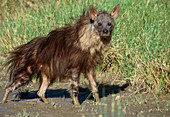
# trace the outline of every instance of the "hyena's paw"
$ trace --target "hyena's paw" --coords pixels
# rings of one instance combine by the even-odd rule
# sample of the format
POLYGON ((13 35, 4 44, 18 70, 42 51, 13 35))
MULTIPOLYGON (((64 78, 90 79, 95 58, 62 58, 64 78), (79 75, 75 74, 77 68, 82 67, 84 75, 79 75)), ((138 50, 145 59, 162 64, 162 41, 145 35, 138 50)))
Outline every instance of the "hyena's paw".
POLYGON ((97 101, 97 103, 95 100, 94 104, 97 105, 104 105, 101 101, 97 101))
POLYGON ((5 101, 1 101, 0 104, 5 104, 7 102, 5 101))
POLYGON ((7 96, 5 96, 1 102, 0 100, 0 104, 5 104, 7 101, 7 96))
POLYGON ((82 106, 79 104, 75 104, 71 107, 76 108, 80 108, 82 106))
POLYGON ((45 104, 49 104, 49 102, 47 101, 45 101, 41 99, 40 102, 44 103, 45 104))
POLYGON ((49 103, 45 97, 43 96, 39 96, 45 104, 49 104, 49 103))
POLYGON ((46 104, 50 104, 49 103, 46 98, 44 100, 43 98, 43 102, 46 104))

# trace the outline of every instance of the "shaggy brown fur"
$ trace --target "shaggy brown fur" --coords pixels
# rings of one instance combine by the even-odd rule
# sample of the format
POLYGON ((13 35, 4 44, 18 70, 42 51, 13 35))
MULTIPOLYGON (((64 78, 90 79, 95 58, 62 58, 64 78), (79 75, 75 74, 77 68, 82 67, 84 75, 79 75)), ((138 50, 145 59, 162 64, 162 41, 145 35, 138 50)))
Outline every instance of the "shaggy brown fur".
POLYGON ((43 37, 39 37, 35 38, 26 44, 20 46, 11 52, 9 59, 7 63, 9 65, 10 77, 11 81, 12 79, 12 84, 7 87, 5 95, 1 103, 5 103, 10 92, 25 84, 29 83, 35 75, 39 78, 41 82, 41 86, 37 94, 44 102, 48 102, 45 97, 45 92, 49 85, 56 80, 61 80, 67 78, 71 78, 71 96, 73 100, 75 106, 79 106, 78 97, 78 91, 79 77, 81 72, 86 74, 89 81, 94 98, 98 101, 99 99, 97 87, 95 80, 95 75, 94 71, 97 65, 101 63, 101 58, 104 51, 105 46, 111 42, 111 37, 114 26, 114 19, 118 17, 119 13, 119 9, 120 5, 119 4, 112 10, 111 15, 105 12, 101 12, 97 13, 97 12, 91 5, 89 8, 89 14, 87 15, 83 14, 78 21, 74 25, 51 31, 47 36, 43 37))

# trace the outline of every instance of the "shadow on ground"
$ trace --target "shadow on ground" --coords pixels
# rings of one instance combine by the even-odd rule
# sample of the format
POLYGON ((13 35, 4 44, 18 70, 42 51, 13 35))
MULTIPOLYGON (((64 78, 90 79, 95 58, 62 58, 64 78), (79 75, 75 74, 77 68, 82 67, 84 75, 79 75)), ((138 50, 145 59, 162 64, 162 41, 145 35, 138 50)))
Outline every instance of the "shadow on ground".
MULTIPOLYGON (((99 85, 98 90, 99 88, 99 96, 100 98, 107 97, 108 95, 120 93, 118 92, 123 91, 130 85, 127 83, 122 86, 114 85, 109 85, 103 84, 99 85)), ((45 95, 47 99, 50 98, 63 98, 61 97, 67 98, 71 98, 68 90, 66 89, 49 89, 46 91, 46 95, 45 95)), ((90 88, 87 88, 79 87, 79 100, 80 104, 84 102, 86 99, 93 100, 92 94, 90 90, 88 89, 90 88)), ((39 98, 37 94, 37 91, 29 91, 31 92, 25 91, 27 92, 22 92, 18 93, 15 97, 17 98, 15 99, 32 99, 39 98)), ((14 101, 21 101, 19 100, 11 100, 14 101)))

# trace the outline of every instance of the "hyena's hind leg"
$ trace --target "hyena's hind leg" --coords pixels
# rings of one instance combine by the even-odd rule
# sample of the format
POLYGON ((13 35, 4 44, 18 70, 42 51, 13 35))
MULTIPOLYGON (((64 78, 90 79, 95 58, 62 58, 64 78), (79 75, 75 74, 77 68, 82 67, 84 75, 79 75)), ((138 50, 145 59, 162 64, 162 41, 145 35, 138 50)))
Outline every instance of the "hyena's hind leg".
POLYGON ((15 75, 13 80, 12 84, 11 84, 6 88, 5 93, 5 94, 2 101, 0 103, 6 103, 8 97, 10 93, 18 88, 23 85, 28 83, 29 82, 31 78, 29 77, 31 77, 29 73, 26 71, 21 71, 18 73, 19 72, 15 73, 17 72, 14 73, 18 75, 15 75))
POLYGON ((79 79, 80 73, 79 69, 73 69, 72 72, 72 76, 71 85, 70 94, 74 104, 73 107, 78 108, 76 107, 80 107, 80 104, 78 100, 79 87, 78 83, 79 85, 79 79))
POLYGON ((42 83, 38 92, 37 93, 38 96, 42 99, 44 103, 48 103, 47 99, 45 97, 45 93, 50 83, 50 79, 47 77, 48 76, 43 73, 41 73, 42 83))

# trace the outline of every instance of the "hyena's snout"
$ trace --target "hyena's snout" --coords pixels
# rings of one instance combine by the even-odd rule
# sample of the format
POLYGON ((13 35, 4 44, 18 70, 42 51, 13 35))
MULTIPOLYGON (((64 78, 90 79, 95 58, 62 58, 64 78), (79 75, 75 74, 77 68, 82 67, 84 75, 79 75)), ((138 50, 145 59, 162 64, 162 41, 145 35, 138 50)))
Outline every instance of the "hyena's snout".
POLYGON ((111 42, 111 38, 112 36, 111 35, 112 33, 109 29, 105 28, 101 31, 101 41, 105 44, 109 44, 111 42))
POLYGON ((108 29, 103 29, 103 34, 108 35, 109 32, 108 29))
POLYGON ((107 38, 111 36, 112 34, 112 33, 114 26, 111 26, 111 24, 106 22, 105 24, 104 22, 101 29, 101 26, 99 32, 101 37, 107 37, 107 38), (109 24, 110 24, 110 25, 109 26, 109 24))

